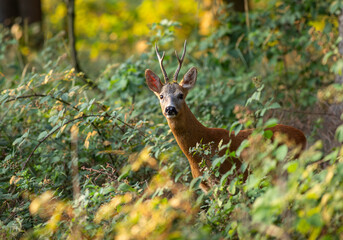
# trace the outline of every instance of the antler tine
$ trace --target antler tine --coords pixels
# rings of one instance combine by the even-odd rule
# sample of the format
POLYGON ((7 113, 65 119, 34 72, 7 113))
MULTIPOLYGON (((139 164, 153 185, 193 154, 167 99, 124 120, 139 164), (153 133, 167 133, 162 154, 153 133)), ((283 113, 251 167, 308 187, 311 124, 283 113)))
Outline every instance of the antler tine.
POLYGON ((184 43, 183 53, 181 59, 179 58, 176 50, 175 49, 175 54, 178 60, 179 64, 177 69, 174 74, 173 80, 177 82, 178 75, 180 70, 185 56, 186 51, 186 47, 187 41, 186 39, 184 43))
POLYGON ((164 77, 165 83, 169 82, 168 76, 165 70, 163 65, 163 61, 165 54, 165 52, 162 53, 162 58, 159 54, 158 47, 157 48, 157 43, 155 43, 155 46, 156 54, 158 58, 160 66, 161 69, 164 77))

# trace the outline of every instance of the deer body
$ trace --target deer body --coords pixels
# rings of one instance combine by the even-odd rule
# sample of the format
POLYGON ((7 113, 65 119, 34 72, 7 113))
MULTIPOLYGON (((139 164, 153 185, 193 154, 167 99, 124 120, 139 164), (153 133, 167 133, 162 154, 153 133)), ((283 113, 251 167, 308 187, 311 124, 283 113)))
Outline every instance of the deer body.
MULTIPOLYGON (((198 121, 189 108, 184 100, 188 92, 195 84, 197 76, 197 70, 193 67, 187 72, 181 82, 177 84, 177 76, 181 66, 185 53, 186 42, 181 60, 176 54, 179 62, 179 66, 174 75, 174 81, 169 83, 162 63, 164 55, 160 58, 156 45, 156 51, 165 80, 165 84, 162 84, 158 76, 149 69, 145 71, 146 80, 149 87, 159 98, 162 111, 167 120, 169 126, 179 146, 187 158, 189 162, 193 178, 201 176, 202 172, 199 165, 204 158, 198 154, 190 153, 189 150, 197 145, 197 143, 208 144, 211 149, 211 155, 206 157, 205 161, 207 166, 211 166, 210 159, 216 152, 219 143, 227 144, 230 143, 229 150, 234 152, 240 146, 241 142, 249 137, 254 129, 241 130, 237 135, 225 129, 217 128, 208 128, 204 126, 198 121)), ((304 149, 306 145, 306 139, 303 133, 299 130, 289 126, 279 124, 269 129, 274 133, 281 133, 287 135, 290 141, 296 145, 300 145, 304 149)), ((219 172, 223 174, 230 170, 233 165, 236 164, 236 169, 240 169, 242 162, 237 158, 228 158, 220 165, 219 172)), ((204 191, 208 191, 211 187, 203 181, 200 186, 204 191)), ((225 155, 226 149, 219 151, 219 156, 225 155)))

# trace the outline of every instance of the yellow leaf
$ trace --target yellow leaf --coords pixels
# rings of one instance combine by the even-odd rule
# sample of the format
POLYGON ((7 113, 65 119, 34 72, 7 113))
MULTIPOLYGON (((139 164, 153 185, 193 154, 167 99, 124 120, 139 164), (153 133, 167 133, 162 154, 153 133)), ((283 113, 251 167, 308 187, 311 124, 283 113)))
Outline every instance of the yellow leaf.
POLYGON ((62 125, 60 132, 62 133, 66 127, 67 125, 66 123, 63 127, 62 125))
POLYGON ((125 151, 121 150, 103 150, 105 151, 100 151, 97 153, 102 154, 111 154, 120 155, 124 155, 125 153, 125 151))
POLYGON ((329 184, 332 179, 334 175, 335 168, 336 167, 332 166, 328 168, 328 171, 325 179, 325 183, 328 184, 329 184))
POLYGON ((95 131, 91 132, 88 133, 84 143, 84 146, 87 150, 89 147, 89 141, 90 137, 94 137, 92 136, 96 135, 97 132, 95 131))
POLYGON ((22 177, 12 176, 10 180, 10 184, 13 185, 11 184, 16 184, 21 178, 22 177))
POLYGON ((149 148, 145 148, 137 155, 136 153, 131 155, 129 158, 130 161, 133 162, 132 165, 132 170, 134 171, 138 171, 141 166, 141 165, 146 164, 153 168, 156 167, 157 163, 157 161, 153 158, 150 156, 150 152, 149 148))
POLYGON ((48 83, 51 78, 51 77, 53 70, 50 70, 48 74, 46 74, 44 81, 42 84, 44 85, 44 84, 48 83))

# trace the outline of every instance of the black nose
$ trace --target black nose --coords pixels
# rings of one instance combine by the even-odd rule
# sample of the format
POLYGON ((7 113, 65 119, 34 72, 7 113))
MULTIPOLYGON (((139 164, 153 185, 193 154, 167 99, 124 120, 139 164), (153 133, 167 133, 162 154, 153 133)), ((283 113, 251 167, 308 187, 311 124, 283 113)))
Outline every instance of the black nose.
POLYGON ((175 107, 171 106, 167 106, 169 107, 166 107, 165 112, 167 115, 177 115, 177 111, 175 107))

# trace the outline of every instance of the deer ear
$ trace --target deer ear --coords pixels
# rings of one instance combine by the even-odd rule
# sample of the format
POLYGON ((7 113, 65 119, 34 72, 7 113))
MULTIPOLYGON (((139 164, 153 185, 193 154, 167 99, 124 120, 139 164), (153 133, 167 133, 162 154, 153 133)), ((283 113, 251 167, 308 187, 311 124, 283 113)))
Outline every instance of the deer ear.
POLYGON ((149 69, 148 68, 145 72, 145 74, 146 82, 151 91, 152 91, 158 94, 158 92, 159 94, 163 85, 161 82, 159 77, 153 72, 149 69))
POLYGON ((182 87, 188 90, 192 88, 193 88, 194 84, 195 85, 197 77, 197 69, 194 67, 193 67, 184 75, 183 79, 180 84, 182 87))

